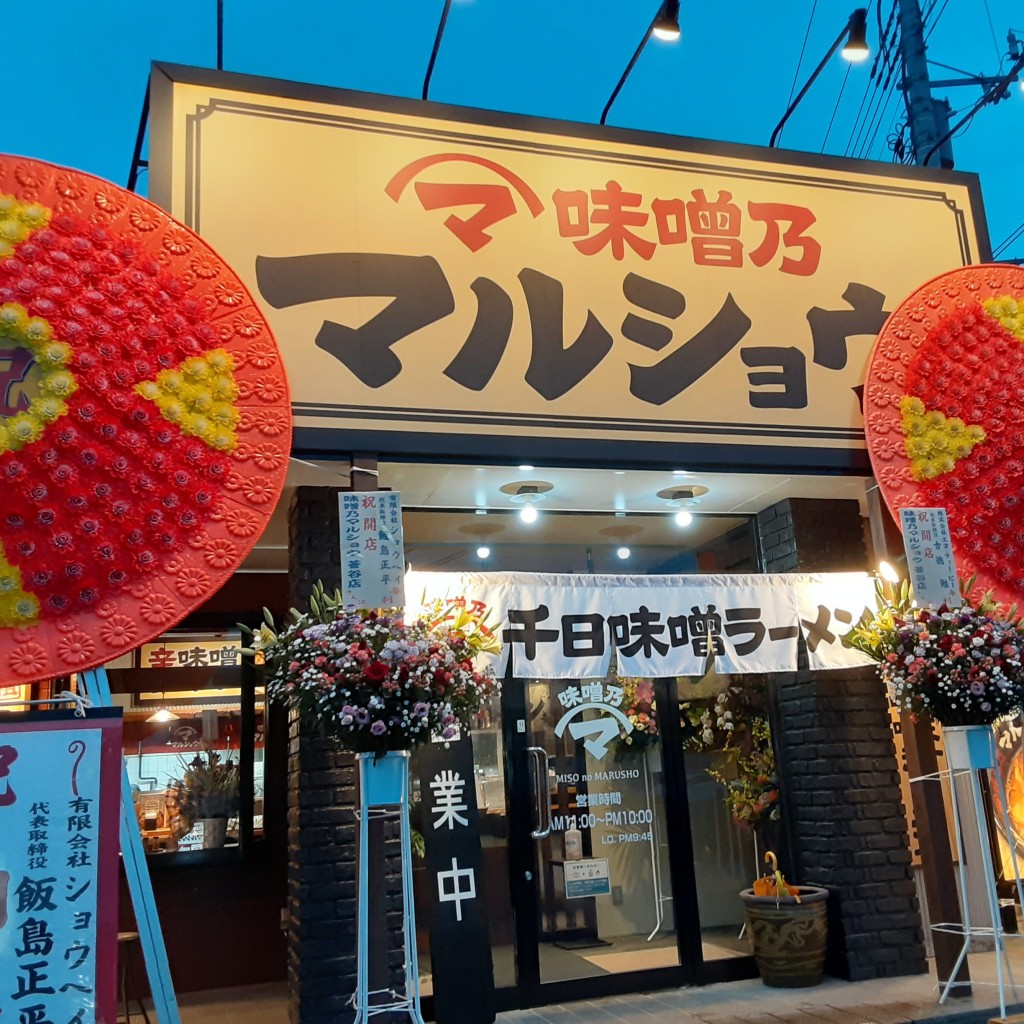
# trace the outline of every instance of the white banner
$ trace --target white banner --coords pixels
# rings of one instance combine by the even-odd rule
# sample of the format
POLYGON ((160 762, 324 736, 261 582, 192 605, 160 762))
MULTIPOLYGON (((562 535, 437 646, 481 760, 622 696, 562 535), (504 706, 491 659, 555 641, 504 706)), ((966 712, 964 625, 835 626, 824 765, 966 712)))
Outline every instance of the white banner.
POLYGON ((510 657, 516 677, 589 679, 606 677, 614 649, 620 675, 638 677, 703 676, 713 662, 715 671, 726 675, 794 671, 797 667, 799 634, 805 635, 810 669, 844 668, 872 664, 863 654, 842 647, 840 639, 874 602, 874 586, 866 573, 658 576, 542 574, 435 573, 413 572, 406 575, 406 591, 409 610, 437 599, 474 605, 503 642, 498 672, 505 672, 510 657))

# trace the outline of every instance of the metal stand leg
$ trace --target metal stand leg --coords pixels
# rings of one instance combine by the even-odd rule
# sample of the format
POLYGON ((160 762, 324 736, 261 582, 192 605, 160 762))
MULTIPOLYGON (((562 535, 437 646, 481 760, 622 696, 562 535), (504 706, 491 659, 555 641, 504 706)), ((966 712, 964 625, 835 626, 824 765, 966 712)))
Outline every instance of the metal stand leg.
MULTIPOLYGON (((952 988, 958 984, 955 979, 970 950, 972 937, 993 937, 996 957, 996 983, 999 995, 1000 1017, 1006 1017, 1006 981, 1015 989, 1007 948, 1006 933, 1002 925, 992 852, 986 827, 986 812, 979 776, 979 768, 949 770, 910 781, 915 782, 949 779, 959 871, 963 926, 939 924, 933 928, 963 934, 964 944, 947 980, 939 983, 941 991, 940 1004, 945 1003, 952 988), (966 859, 960 820, 960 807, 955 778, 967 775, 974 814, 980 830, 981 865, 985 886, 986 901, 991 919, 991 928, 972 924, 968 899, 966 859)), ((1024 893, 1006 806, 1006 794, 1000 773, 996 770, 994 776, 1009 844, 1018 897, 1024 906, 1024 893)), ((990 764, 997 763, 994 747, 994 735, 990 732, 990 764)))
POLYGON ((368 755, 360 755, 360 802, 358 828, 357 986, 352 1000, 356 1011, 355 1024, 368 1024, 370 1017, 383 1013, 405 1013, 413 1024, 424 1024, 420 1007, 418 959, 413 894, 411 831, 409 823, 409 775, 407 754, 400 801, 397 806, 369 806, 363 762, 368 755), (369 920, 369 876, 368 833, 370 819, 399 821, 402 868, 404 952, 405 956, 404 991, 399 993, 391 989, 369 991, 369 961, 368 942, 369 920), (375 997, 384 997, 372 1002, 375 997))

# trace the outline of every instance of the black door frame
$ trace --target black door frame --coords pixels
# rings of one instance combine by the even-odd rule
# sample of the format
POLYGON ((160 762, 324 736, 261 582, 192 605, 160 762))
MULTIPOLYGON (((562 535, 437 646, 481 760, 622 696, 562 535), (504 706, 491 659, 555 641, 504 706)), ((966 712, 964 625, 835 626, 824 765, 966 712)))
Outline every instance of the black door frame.
POLYGON ((537 844, 530 834, 536 823, 528 761, 529 730, 526 694, 528 680, 514 677, 511 655, 502 688, 502 726, 508 821, 509 888, 514 917, 516 984, 496 991, 496 1007, 500 1011, 662 988, 670 988, 757 977, 757 970, 752 956, 710 961, 703 960, 686 779, 686 768, 678 716, 670 712, 678 707, 677 681, 673 678, 654 680, 656 705, 670 710, 659 718, 663 755, 665 817, 679 964, 671 967, 544 983, 540 977, 539 870, 537 844))

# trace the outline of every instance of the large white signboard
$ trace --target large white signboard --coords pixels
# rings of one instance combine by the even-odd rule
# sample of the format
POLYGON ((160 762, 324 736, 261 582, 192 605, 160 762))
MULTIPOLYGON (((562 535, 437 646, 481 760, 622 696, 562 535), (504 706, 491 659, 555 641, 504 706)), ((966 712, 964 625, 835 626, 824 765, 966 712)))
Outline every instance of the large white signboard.
MULTIPOLYGON (((979 259, 975 177, 647 135, 282 83, 158 65, 152 83, 150 194, 214 245, 254 293, 282 348, 294 398, 297 446, 477 455, 516 448, 515 438, 544 442, 536 451, 579 454, 602 442, 633 451, 636 442, 686 442, 691 463, 706 445, 725 445, 737 459, 824 466, 866 463, 858 389, 873 339, 895 304, 930 276, 979 259)), ((231 327, 231 294, 223 293, 225 330, 231 327)))

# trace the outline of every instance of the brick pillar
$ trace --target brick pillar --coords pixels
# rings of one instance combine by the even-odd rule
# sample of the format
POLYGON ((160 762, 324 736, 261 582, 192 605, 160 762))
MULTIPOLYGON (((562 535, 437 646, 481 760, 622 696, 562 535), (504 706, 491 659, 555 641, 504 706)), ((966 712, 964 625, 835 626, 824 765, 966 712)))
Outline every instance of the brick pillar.
MULTIPOLYGON (((884 688, 873 668, 817 673, 806 671, 806 652, 801 643, 801 671, 778 678, 778 712, 775 736, 786 815, 794 846, 793 880, 830 889, 828 973, 851 980, 924 973, 927 969, 896 758, 884 688)), ((769 572, 858 570, 867 567, 864 533, 857 501, 788 499, 766 509, 757 518, 764 569, 769 572)))
MULTIPOLYGON (((356 920, 358 783, 354 757, 293 719, 290 724, 288 796, 288 945, 289 1015, 291 1024, 347 1024, 355 1018, 349 1002, 356 985, 356 920)), ((340 582, 338 487, 298 487, 294 495, 289 514, 289 586, 292 606, 304 609, 317 579, 332 591, 340 582)), ((369 938, 371 954, 370 990, 403 985, 403 951, 400 849, 396 822, 383 828, 371 827, 369 838, 371 925, 369 938)))

